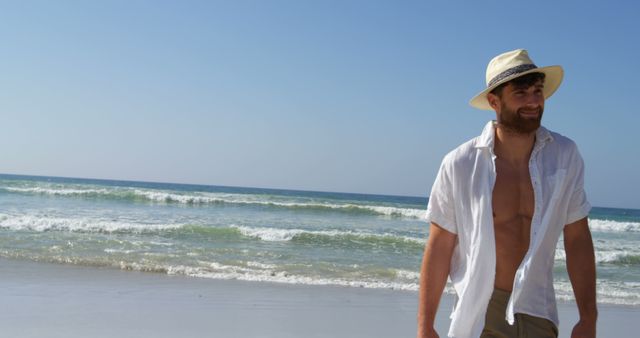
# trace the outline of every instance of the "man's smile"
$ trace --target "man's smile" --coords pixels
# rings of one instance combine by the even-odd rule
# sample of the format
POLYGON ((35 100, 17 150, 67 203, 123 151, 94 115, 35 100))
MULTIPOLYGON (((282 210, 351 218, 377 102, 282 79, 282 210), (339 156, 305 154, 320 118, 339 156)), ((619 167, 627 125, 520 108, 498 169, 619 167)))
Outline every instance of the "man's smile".
POLYGON ((529 119, 538 119, 540 118, 541 108, 537 107, 539 108, 531 109, 526 109, 522 108, 518 110, 518 113, 521 117, 529 119))

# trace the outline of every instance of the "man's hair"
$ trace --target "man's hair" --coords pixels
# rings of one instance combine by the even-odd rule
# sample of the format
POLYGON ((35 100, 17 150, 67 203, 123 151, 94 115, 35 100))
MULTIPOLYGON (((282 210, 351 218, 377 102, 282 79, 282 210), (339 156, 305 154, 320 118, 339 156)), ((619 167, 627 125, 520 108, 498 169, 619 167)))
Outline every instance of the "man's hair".
POLYGON ((511 83, 515 86, 526 86, 527 88, 532 86, 540 80, 544 81, 545 77, 545 73, 533 72, 535 73, 530 73, 501 84, 490 92, 491 93, 501 98, 502 91, 504 87, 511 83))

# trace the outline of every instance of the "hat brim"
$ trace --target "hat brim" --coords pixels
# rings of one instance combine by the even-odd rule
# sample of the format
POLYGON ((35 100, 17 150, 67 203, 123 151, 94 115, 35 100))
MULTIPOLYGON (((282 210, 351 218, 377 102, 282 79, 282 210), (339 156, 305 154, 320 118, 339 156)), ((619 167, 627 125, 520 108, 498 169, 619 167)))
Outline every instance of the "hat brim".
POLYGON ((472 107, 484 110, 493 110, 487 99, 487 95, 495 88, 504 83, 527 74, 534 73, 545 73, 545 78, 543 92, 545 99, 549 98, 558 88, 562 81, 564 73, 562 67, 558 65, 536 68, 507 77, 497 82, 484 90, 472 98, 469 103, 472 107))

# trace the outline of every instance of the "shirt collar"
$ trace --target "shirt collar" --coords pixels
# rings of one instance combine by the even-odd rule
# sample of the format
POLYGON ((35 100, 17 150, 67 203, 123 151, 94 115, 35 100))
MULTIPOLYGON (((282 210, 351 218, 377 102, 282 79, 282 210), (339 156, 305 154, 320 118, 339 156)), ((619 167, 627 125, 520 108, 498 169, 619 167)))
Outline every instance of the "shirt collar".
MULTIPOLYGON (((494 148, 495 132, 496 121, 489 121, 485 126, 475 145, 476 148, 487 148, 492 149, 494 148)), ((533 148, 539 148, 543 147, 547 143, 553 141, 553 137, 549 130, 542 126, 540 126, 536 132, 536 143, 533 148)))

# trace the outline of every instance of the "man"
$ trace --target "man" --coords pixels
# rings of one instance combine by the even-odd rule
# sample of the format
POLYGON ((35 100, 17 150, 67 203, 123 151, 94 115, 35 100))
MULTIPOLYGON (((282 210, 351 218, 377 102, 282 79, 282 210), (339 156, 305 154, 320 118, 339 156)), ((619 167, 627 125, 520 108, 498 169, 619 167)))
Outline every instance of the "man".
POLYGON ((590 207, 583 188, 583 162, 574 142, 540 126, 545 100, 555 92, 564 77, 561 66, 538 67, 531 61, 526 50, 519 49, 499 55, 489 63, 486 76, 487 88, 469 102, 475 108, 495 111, 497 119, 487 124, 481 135, 465 143, 445 156, 431 192, 427 213, 430 229, 421 270, 418 322, 418 337, 438 337, 433 325, 442 292, 449 276, 456 292, 456 302, 451 318, 449 337, 557 337, 558 318, 552 276, 555 249, 561 231, 564 237, 567 267, 581 318, 572 331, 572 337, 595 337, 597 313, 595 295, 595 259, 587 218, 590 207))

